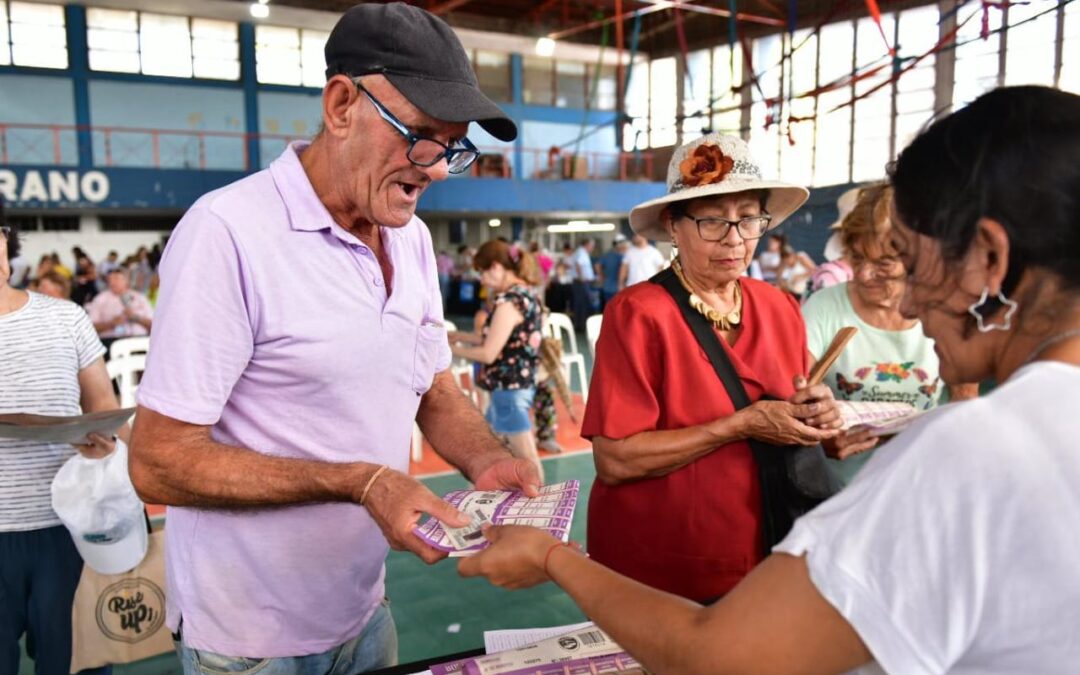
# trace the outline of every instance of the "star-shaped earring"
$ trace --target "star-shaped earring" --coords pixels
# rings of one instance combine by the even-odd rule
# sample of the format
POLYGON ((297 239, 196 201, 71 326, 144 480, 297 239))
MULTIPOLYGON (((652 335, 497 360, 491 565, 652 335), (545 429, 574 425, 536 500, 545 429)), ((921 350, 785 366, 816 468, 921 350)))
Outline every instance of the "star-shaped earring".
POLYGON ((1003 304, 1007 309, 1004 316, 1004 324, 986 323, 981 311, 989 298, 990 292, 988 285, 984 289, 978 301, 974 303, 968 308, 968 312, 976 318, 978 330, 983 333, 999 330, 1007 331, 1011 329, 1011 324, 1012 318, 1018 308, 1018 303, 1007 298, 1000 290, 996 295, 997 300, 1003 304))

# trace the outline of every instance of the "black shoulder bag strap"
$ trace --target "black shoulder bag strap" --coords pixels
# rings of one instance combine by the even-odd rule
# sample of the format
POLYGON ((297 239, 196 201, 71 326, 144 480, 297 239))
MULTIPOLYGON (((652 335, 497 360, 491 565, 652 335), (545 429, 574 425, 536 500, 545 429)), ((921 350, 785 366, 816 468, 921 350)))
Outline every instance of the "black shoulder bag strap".
MULTIPOLYGON (((717 375, 723 384, 736 410, 744 409, 752 404, 736 371, 711 324, 691 306, 688 293, 672 270, 668 267, 649 280, 664 287, 675 300, 692 332, 709 359, 717 375)), ((783 455, 785 449, 752 439, 748 439, 758 469, 762 503, 763 522, 762 527, 764 553, 768 554, 771 545, 779 541, 791 526, 784 502, 786 476, 783 455)))

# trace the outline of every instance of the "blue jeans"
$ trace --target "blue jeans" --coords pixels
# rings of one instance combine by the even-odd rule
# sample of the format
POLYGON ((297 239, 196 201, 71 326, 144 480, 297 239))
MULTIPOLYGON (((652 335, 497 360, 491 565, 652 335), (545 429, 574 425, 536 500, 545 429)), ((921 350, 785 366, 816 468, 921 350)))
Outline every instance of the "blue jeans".
POLYGON ((398 645, 396 630, 388 600, 383 600, 361 633, 356 637, 321 654, 296 657, 262 658, 231 657, 193 649, 181 643, 176 644, 184 675, 254 674, 265 675, 351 675, 396 665, 398 645))
POLYGON ((535 395, 535 387, 525 389, 496 389, 491 391, 491 401, 485 416, 496 435, 526 433, 532 429, 532 424, 529 416, 535 395))
MULTIPOLYGON (((69 674, 72 655, 72 606, 83 564, 67 529, 63 525, 36 530, 0 533, 0 673, 18 673, 20 658, 19 639, 25 632, 27 653, 34 663, 35 675, 65 675, 69 674)), ((110 673, 110 666, 87 670, 82 673, 110 673)))

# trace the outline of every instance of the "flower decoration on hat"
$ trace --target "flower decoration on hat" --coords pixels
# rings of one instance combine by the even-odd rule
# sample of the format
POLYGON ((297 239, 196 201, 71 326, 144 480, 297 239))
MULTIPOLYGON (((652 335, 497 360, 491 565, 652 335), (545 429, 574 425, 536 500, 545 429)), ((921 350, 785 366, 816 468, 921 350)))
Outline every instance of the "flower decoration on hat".
POLYGON ((717 145, 704 143, 695 148, 679 165, 682 182, 685 187, 693 187, 721 182, 732 169, 735 163, 733 158, 725 155, 717 145))

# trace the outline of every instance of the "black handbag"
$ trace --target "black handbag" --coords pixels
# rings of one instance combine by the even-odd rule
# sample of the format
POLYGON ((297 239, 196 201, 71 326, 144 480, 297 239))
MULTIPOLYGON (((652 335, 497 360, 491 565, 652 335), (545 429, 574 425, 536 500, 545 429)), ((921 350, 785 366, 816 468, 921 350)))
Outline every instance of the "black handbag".
MULTIPOLYGON (((813 446, 779 446, 754 439, 748 439, 758 470, 762 500, 762 515, 763 551, 767 555, 773 546, 781 541, 791 529, 796 519, 838 492, 841 486, 826 464, 824 451, 820 444, 813 446)), ((737 411, 752 404, 711 323, 691 306, 688 293, 670 268, 659 273, 649 280, 664 287, 674 298, 692 332, 708 357, 737 411)))

